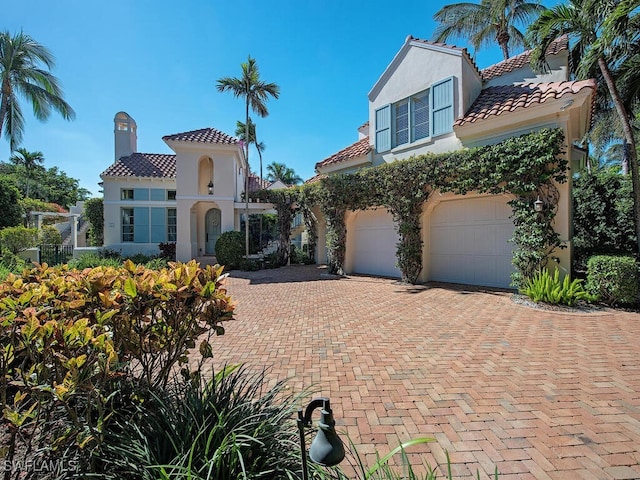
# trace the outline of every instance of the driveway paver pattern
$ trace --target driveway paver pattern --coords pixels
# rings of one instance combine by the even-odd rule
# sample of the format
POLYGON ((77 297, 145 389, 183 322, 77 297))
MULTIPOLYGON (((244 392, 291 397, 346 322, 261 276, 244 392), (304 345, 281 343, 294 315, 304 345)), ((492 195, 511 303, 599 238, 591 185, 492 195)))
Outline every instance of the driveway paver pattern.
POLYGON ((243 363, 255 371, 267 366, 271 380, 286 379, 293 392, 312 387, 316 396, 330 396, 339 431, 349 435, 361 456, 373 462, 377 450, 382 456, 402 441, 423 436, 435 437, 437 442, 410 448, 411 463, 426 462, 441 469, 449 451, 455 478, 472 478, 478 469, 484 479, 498 468, 501 479, 640 479, 640 314, 610 310, 580 314, 537 310, 513 303, 510 292, 441 284, 410 286, 388 279, 354 276, 338 278, 327 275, 321 266, 294 266, 256 272, 232 272, 226 286, 237 304, 236 321, 226 323, 226 333, 214 343, 215 365, 243 363))

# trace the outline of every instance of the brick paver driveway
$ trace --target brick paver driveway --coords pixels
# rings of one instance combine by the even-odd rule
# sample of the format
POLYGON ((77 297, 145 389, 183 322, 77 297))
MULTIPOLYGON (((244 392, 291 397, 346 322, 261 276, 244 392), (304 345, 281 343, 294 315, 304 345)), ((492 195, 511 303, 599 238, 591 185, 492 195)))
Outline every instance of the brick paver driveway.
POLYGON ((540 311, 514 304, 509 293, 440 285, 410 287, 385 279, 365 277, 329 278, 316 265, 247 273, 234 272, 226 285, 237 303, 237 321, 226 324, 226 334, 215 342, 215 362, 244 363, 255 369, 270 367, 273 378, 287 378, 294 392, 313 385, 317 395, 330 396, 339 427, 358 445, 359 452, 369 455, 378 450, 382 455, 401 441, 420 436, 434 436, 438 442, 412 448, 412 460, 424 459, 432 465, 444 462, 445 450, 449 451, 457 478, 469 478, 478 468, 484 478, 498 467, 502 479, 581 479, 640 478, 640 314, 608 311, 585 314, 572 314, 540 311))

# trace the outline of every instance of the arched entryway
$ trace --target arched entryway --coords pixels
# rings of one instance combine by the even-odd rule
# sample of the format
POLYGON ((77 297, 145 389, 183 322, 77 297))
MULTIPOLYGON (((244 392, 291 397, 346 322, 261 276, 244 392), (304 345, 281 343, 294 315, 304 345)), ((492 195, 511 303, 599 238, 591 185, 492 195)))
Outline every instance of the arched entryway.
POLYGON ((210 255, 215 255, 215 244, 221 233, 221 211, 217 208, 213 208, 208 210, 205 216, 205 254, 210 255))

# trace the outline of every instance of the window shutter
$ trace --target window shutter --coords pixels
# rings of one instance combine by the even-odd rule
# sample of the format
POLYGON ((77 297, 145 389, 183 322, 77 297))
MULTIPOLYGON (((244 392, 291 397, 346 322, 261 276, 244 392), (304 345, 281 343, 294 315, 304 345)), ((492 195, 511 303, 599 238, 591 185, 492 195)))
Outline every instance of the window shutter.
POLYGON ((380 108, 375 111, 375 140, 376 150, 378 153, 390 150, 391 148, 391 105, 387 105, 380 108))
POLYGON ((151 208, 151 242, 155 243, 166 242, 166 208, 155 208, 151 208))
POLYGON ((134 207, 134 243, 149 243, 149 207, 134 207))
POLYGON ((452 131, 453 123, 453 103, 454 96, 453 83, 453 77, 448 78, 432 85, 431 91, 432 119, 432 135, 435 136, 450 132, 452 131))
POLYGON ((149 200, 149 189, 147 188, 135 188, 133 194, 134 192, 133 198, 134 200, 147 201, 149 200))
POLYGON ((153 188, 151 189, 150 190, 150 200, 153 201, 164 201, 165 199, 166 194, 164 189, 159 189, 153 188))

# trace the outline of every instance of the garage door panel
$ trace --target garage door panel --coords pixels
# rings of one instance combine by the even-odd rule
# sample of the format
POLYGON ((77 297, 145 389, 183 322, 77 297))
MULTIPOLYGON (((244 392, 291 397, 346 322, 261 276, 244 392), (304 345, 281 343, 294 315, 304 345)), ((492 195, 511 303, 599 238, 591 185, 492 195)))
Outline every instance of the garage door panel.
POLYGON ((511 263, 513 245, 508 241, 512 236, 514 227, 509 217, 511 210, 504 197, 484 197, 441 202, 431 214, 430 253, 430 276, 432 280, 445 282, 492 286, 509 287, 511 274, 513 267, 511 263))
POLYGON ((402 275, 396 265, 396 247, 399 239, 392 216, 384 210, 371 210, 356 213, 353 228, 355 233, 353 245, 346 247, 354 249, 353 266, 354 273, 398 277, 402 275))

